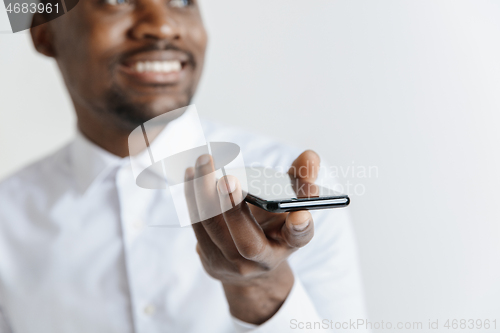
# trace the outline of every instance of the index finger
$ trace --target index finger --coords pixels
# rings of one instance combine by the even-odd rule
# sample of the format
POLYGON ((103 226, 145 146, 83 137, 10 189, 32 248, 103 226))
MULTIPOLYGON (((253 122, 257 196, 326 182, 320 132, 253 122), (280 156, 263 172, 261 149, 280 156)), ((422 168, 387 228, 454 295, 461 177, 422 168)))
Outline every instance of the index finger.
POLYGON ((239 182, 236 177, 229 175, 220 179, 217 186, 219 194, 224 219, 228 228, 235 245, 240 255, 246 259, 254 261, 265 262, 269 254, 269 242, 264 232, 259 224, 252 215, 247 204, 243 200, 241 187, 239 182), (233 202, 238 204, 233 207, 233 202))

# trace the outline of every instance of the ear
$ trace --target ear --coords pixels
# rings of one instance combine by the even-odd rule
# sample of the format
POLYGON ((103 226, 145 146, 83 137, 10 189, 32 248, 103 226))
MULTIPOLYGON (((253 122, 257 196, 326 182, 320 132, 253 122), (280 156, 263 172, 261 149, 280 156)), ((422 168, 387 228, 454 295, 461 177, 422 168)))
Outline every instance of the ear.
POLYGON ((46 56, 54 58, 56 55, 54 45, 54 40, 53 35, 52 24, 48 22, 44 19, 43 14, 37 13, 33 16, 32 24, 30 30, 31 37, 35 48, 38 52, 46 56))

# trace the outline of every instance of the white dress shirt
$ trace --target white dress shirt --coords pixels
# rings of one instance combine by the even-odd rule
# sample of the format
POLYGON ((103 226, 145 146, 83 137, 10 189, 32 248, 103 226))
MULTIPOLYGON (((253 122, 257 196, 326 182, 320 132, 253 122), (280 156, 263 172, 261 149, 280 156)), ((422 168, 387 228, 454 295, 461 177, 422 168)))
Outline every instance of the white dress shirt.
MULTIPOLYGON (((221 284, 206 273, 195 250, 196 238, 191 227, 175 227, 176 215, 169 192, 165 190, 148 190, 137 187, 128 158, 119 158, 93 144, 79 133, 75 140, 52 155, 23 169, 0 183, 0 332, 27 333, 90 333, 136 332, 145 333, 168 332, 296 332, 297 323, 332 321, 336 322, 365 317, 354 239, 347 209, 314 211, 315 235, 312 241, 288 258, 295 275, 295 283, 284 304, 272 318, 260 326, 249 325, 231 317, 221 284)), ((286 169, 301 151, 262 137, 205 121, 202 126, 208 141, 227 141, 239 144, 247 165, 258 164, 286 169)), ((183 134, 190 121, 180 121, 168 125, 161 135, 177 140, 192 140, 183 134)), ((321 183, 333 182, 325 172, 321 172, 321 183)))

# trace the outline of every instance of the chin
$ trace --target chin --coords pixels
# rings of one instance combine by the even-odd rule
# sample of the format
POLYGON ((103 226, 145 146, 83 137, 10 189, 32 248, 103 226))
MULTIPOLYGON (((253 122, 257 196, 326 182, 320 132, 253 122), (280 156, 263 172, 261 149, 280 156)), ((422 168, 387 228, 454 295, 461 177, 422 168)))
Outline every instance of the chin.
POLYGON ((156 117, 166 113, 186 106, 190 104, 191 98, 184 97, 180 98, 172 98, 161 98, 149 103, 141 103, 129 101, 128 102, 120 101, 122 102, 109 108, 114 116, 118 126, 126 130, 131 131, 146 122, 156 117))
POLYGON ((191 96, 181 96, 183 97, 173 98, 170 97, 166 98, 162 98, 150 104, 146 109, 150 111, 151 118, 158 116, 167 112, 175 110, 189 105, 191 101, 191 96))

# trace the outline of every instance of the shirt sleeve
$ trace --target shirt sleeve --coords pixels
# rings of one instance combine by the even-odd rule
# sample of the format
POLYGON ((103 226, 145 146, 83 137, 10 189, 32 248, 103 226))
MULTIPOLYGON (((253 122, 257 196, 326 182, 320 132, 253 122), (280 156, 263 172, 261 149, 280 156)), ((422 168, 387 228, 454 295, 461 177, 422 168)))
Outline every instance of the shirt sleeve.
POLYGON ((2 311, 2 309, 0 306, 0 333, 12 333, 12 332, 2 311))
POLYGON ((231 316, 236 330, 234 331, 237 333, 245 333, 250 332, 258 327, 258 325, 247 323, 238 319, 233 316, 231 316))
MULTIPOLYGON (((304 328, 305 322, 320 323, 321 320, 311 300, 299 279, 295 278, 295 281, 290 293, 284 303, 276 314, 269 320, 263 324, 258 326, 244 322, 233 317, 233 319, 237 333, 245 333, 249 332, 254 333, 281 332, 295 332, 299 327, 304 328)), ((316 329, 317 332, 322 332, 322 329, 316 329)))

